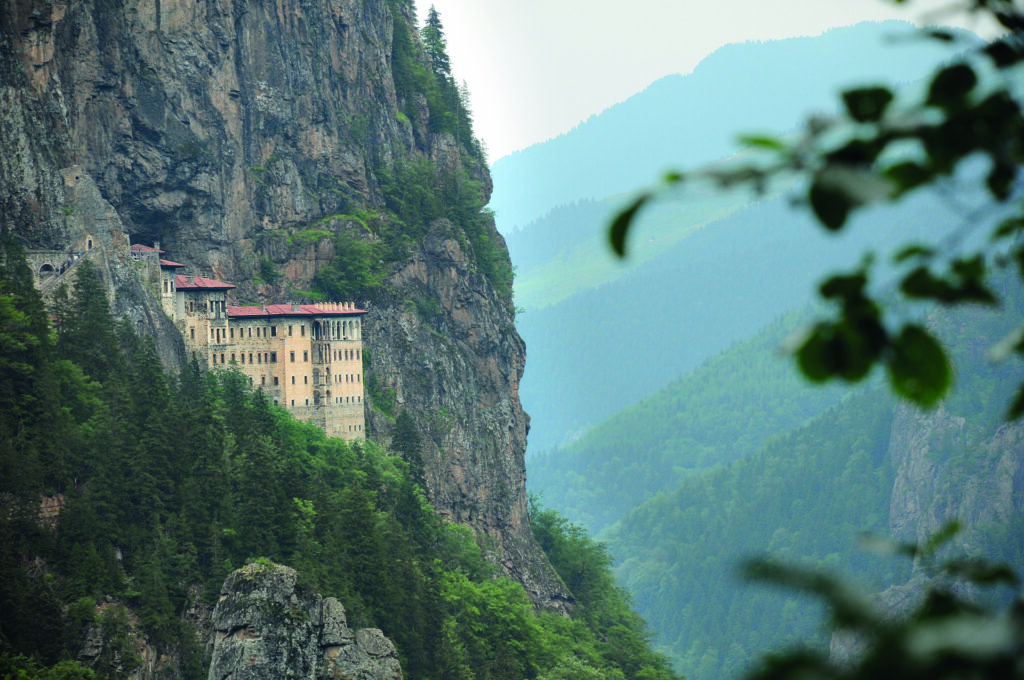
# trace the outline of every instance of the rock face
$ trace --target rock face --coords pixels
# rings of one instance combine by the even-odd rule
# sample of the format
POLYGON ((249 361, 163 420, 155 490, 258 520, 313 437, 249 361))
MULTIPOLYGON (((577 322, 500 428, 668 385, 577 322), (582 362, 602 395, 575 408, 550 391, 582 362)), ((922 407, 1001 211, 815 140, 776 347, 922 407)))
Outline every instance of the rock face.
MULTIPOLYGON (((438 171, 465 173, 487 194, 491 183, 484 165, 453 136, 432 127, 426 97, 395 74, 399 40, 424 59, 408 0, 284 0, 275 4, 250 0, 81 0, 0 0, 0 227, 14 229, 30 248, 65 249, 93 234, 104 246, 94 255, 112 288, 116 313, 155 338, 166 364, 182 360, 181 340, 140 285, 122 251, 127 241, 159 244, 189 271, 236 283, 239 302, 295 300, 321 268, 339 255, 331 232, 373 239, 359 214, 392 221, 382 186, 403 166, 426 163, 438 171), (268 266, 284 279, 256 281, 268 266)), ((518 385, 526 358, 508 293, 498 293, 481 271, 464 228, 441 219, 383 272, 385 283, 372 301, 357 300, 371 309, 364 332, 369 355, 365 373, 375 376, 376 386, 414 416, 423 440, 428 493, 439 511, 487 536, 506 572, 525 584, 538 605, 560 609, 566 592, 530 534, 526 507, 524 454, 528 419, 518 400, 518 385)), ((389 416, 370 413, 368 436, 386 441, 393 425, 389 416)), ((505 248, 492 223, 488 241, 505 248)))
POLYGON ((283 678, 330 680, 341 678, 362 678, 366 680, 400 680, 402 675, 394 645, 377 629, 352 630, 347 625, 344 607, 335 598, 325 598, 296 586, 296 572, 288 567, 266 564, 251 564, 230 574, 223 587, 213 618, 215 641, 208 679, 213 680, 269 680, 283 678))
POLYGON ((934 534, 950 520, 957 520, 965 527, 957 539, 968 552, 972 551, 972 528, 992 523, 1005 524, 1024 508, 1024 424, 1005 424, 990 435, 979 440, 969 432, 964 419, 949 413, 941 407, 927 414, 901 404, 893 421, 889 452, 895 475, 890 511, 890 531, 892 536, 903 541, 917 543, 934 534))
MULTIPOLYGON (((901 403, 896 408, 887 452, 895 474, 889 512, 890 535, 901 542, 922 545, 952 520, 959 522, 962 530, 953 538, 956 551, 967 555, 984 554, 984 535, 992 526, 1007 525, 1024 510, 1024 424, 1004 424, 993 432, 971 428, 965 418, 949 413, 943 405, 929 413, 901 403)), ((877 595, 878 604, 887 615, 896 618, 908 615, 920 604, 928 587, 932 584, 931 575, 916 566, 908 583, 891 586, 877 595)), ((833 660, 849 664, 864 651, 866 643, 860 636, 839 631, 832 636, 830 654, 833 660)), ((973 585, 961 583, 952 585, 963 596, 974 594, 973 585)))

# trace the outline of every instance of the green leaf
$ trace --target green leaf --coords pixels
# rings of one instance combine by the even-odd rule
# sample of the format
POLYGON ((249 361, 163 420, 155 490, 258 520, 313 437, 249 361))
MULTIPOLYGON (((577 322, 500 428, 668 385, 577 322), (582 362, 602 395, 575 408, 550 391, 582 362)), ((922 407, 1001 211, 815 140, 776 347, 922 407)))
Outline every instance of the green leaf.
POLYGON ((737 138, 740 145, 781 151, 787 148, 785 144, 779 138, 759 135, 742 135, 737 138))
POLYGON ((902 262, 912 258, 929 258, 935 255, 935 249, 919 244, 912 244, 901 249, 893 258, 896 263, 902 262))
POLYGON ((819 323, 797 353, 798 366, 805 377, 814 382, 820 382, 837 377, 849 382, 855 382, 864 378, 872 368, 887 340, 883 330, 876 320, 861 314, 854 319, 844 319, 837 323, 819 323))
POLYGON ((797 360, 800 370, 807 379, 813 382, 823 382, 835 376, 835 365, 832 358, 831 339, 831 329, 822 323, 815 327, 797 352, 797 360))
POLYGON ((877 139, 853 139, 841 147, 828 153, 825 158, 831 163, 858 165, 869 165, 874 162, 880 153, 884 150, 885 141, 877 139))
POLYGON ((851 118, 858 122, 864 123, 877 121, 881 119, 893 98, 892 92, 885 87, 870 87, 847 90, 843 92, 842 96, 848 112, 851 118))
POLYGON ((920 299, 930 299, 945 304, 972 302, 996 306, 998 300, 984 282, 986 270, 984 260, 980 255, 970 258, 959 258, 951 264, 952 272, 950 276, 945 278, 934 275, 926 266, 919 266, 906 275, 901 283, 901 290, 909 297, 920 299))
POLYGON ((930 29, 925 32, 926 34, 933 39, 943 42, 952 42, 956 39, 954 34, 948 30, 940 29, 930 29))
POLYGON ((1024 60, 1024 50, 1018 42, 1010 42, 1010 38, 1003 38, 1005 39, 993 42, 986 46, 984 52, 993 62, 999 69, 1004 69, 1014 65, 1024 60))
POLYGON ((999 159, 993 165, 986 179, 986 183, 991 194, 999 201, 1005 201, 1010 197, 1014 183, 1016 179, 1018 171, 1018 166, 1011 162, 999 159))
POLYGON ((625 238, 639 209, 652 198, 652 194, 646 193, 637 197, 632 203, 619 213, 615 217, 609 229, 609 242, 615 254, 620 257, 625 257, 625 238))
POLYGON ((991 240, 996 241, 1009 237, 1014 237, 1024 232, 1024 216, 1015 216, 1005 220, 1001 223, 993 234, 991 240))
POLYGON ((887 364, 890 382, 896 393, 923 407, 932 407, 942 398, 950 386, 952 374, 945 352, 934 338, 920 326, 909 324, 903 328, 899 335, 891 344, 891 353, 887 364))
POLYGON ((819 178, 812 185, 809 191, 809 200, 812 210, 821 224, 831 231, 836 231, 842 228, 849 214, 854 206, 849 196, 832 182, 826 182, 819 178))
POLYGON ((1022 384, 1014 398, 1014 399, 1007 413, 1006 420, 1011 421, 1020 418, 1024 413, 1024 384, 1022 384))
POLYGON ((841 274, 833 275, 820 284, 819 289, 821 296, 827 299, 841 299, 848 304, 857 299, 863 299, 863 289, 867 282, 866 274, 862 272, 847 275, 841 274))
POLYGON ((933 106, 937 106, 948 109, 958 107, 962 105, 966 97, 977 84, 977 77, 972 68, 965 64, 961 63, 953 65, 941 70, 933 79, 931 83, 926 103, 933 106))
POLYGON ((934 173, 919 163, 912 161, 906 161, 893 165, 886 169, 884 174, 897 185, 901 193, 908 191, 924 184, 933 179, 934 173))

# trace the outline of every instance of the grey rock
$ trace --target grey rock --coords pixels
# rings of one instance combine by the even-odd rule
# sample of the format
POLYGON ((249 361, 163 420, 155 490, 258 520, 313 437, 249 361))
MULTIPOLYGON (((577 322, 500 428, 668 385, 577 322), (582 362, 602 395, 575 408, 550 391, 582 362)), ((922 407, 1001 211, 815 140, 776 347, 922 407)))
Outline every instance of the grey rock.
POLYGON ((402 675, 395 646, 377 629, 352 630, 347 626, 344 608, 336 599, 323 597, 296 585, 297 575, 293 569, 275 564, 255 563, 233 572, 225 581, 213 616, 214 646, 208 680, 267 680, 281 678, 332 680, 340 678, 361 678, 367 680, 400 680, 402 675))
MULTIPOLYGON (((112 286, 116 314, 155 340, 166 365, 183 362, 181 339, 118 255, 118 239, 160 245, 189 272, 233 282, 240 302, 277 302, 291 290, 308 290, 313 277, 336 253, 329 237, 308 245, 289 243, 289 232, 310 227, 372 238, 351 214, 361 209, 388 220, 382 187, 385 176, 405 164, 428 160, 440 171, 465 170, 487 195, 492 184, 485 165, 463 152, 451 134, 430 131, 430 110, 421 92, 403 102, 391 70, 392 40, 398 28, 417 40, 416 19, 404 2, 394 13, 386 0, 263 3, 247 0, 142 5, 126 0, 63 2, 0 0, 0 220, 33 248, 64 248, 85 231, 105 234, 104 276, 112 286), (281 287, 254 281, 254 274, 265 259, 288 277, 281 287)), ((426 445, 423 453, 429 499, 446 517, 469 526, 495 548, 491 558, 525 586, 537 605, 561 610, 568 595, 531 535, 527 514, 524 456, 528 419, 519 402, 518 386, 525 361, 525 346, 515 330, 512 301, 481 274, 464 231, 442 220, 389 271, 384 293, 375 299, 364 331, 370 358, 365 372, 413 414, 426 445)), ((368 435, 386 441, 394 424, 386 416, 369 414, 368 435)), ((486 235, 499 250, 505 242, 490 223, 486 235)))

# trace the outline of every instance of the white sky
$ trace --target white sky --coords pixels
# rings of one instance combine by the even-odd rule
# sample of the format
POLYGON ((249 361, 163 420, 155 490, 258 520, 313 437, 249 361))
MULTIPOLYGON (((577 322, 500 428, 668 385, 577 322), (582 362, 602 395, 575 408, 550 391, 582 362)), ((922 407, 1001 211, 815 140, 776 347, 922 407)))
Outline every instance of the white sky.
POLYGON ((656 80, 672 73, 689 73, 700 60, 724 44, 819 34, 832 27, 889 18, 946 23, 928 10, 948 6, 955 0, 920 0, 898 8, 883 0, 474 0, 416 0, 421 22, 432 3, 441 15, 455 79, 468 82, 476 133, 486 143, 491 163, 506 154, 563 133, 589 117, 638 92, 656 80))

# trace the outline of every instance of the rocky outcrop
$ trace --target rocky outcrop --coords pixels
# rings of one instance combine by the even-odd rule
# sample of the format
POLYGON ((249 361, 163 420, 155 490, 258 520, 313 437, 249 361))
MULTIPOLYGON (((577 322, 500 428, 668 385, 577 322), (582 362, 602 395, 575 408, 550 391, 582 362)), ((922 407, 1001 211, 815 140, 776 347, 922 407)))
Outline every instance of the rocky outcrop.
MULTIPOLYGON (((950 522, 957 521, 962 528, 952 540, 958 554, 985 556, 986 536, 993 526, 1006 526, 1024 510, 1024 423, 1004 424, 992 432, 947 411, 944 405, 927 412, 901 402, 896 408, 892 425, 888 453, 894 474, 889 523, 890 535, 903 543, 923 545, 950 522)), ((908 582, 891 586, 876 596, 876 602, 886 618, 897 619, 909 616, 919 607, 935 575, 915 561, 915 568, 908 582)), ((849 665, 864 652, 867 643, 860 635, 840 630, 831 637, 830 656, 836 662, 849 665)), ((965 582, 947 582, 943 584, 967 601, 978 595, 976 586, 965 582)))
POLYGON ((253 563, 230 574, 224 584, 213 618, 215 640, 208 680, 268 680, 280 678, 327 680, 346 678, 362 678, 366 680, 400 680, 402 675, 394 645, 377 629, 352 630, 348 627, 344 607, 335 598, 323 598, 296 585, 297 574, 294 570, 280 565, 253 563))
MULTIPOLYGON (((488 194, 491 180, 482 164, 450 135, 432 130, 425 95, 396 87, 394 40, 417 41, 411 6, 406 0, 285 0, 274 4, 252 0, 164 0, 154 3, 131 0, 0 0, 0 227, 16 229, 30 248, 63 249, 93 233, 104 245, 94 255, 114 292, 115 313, 154 338, 166 364, 182 360, 181 341, 122 257, 125 242, 158 242, 192 272, 237 283, 239 302, 273 301, 301 296, 318 270, 338 255, 332 238, 315 239, 319 230, 376 238, 353 213, 388 219, 382 185, 403 164, 428 161, 436 168, 465 171, 488 194), (284 281, 255 280, 267 263, 284 281), (314 236, 312 243, 292 238, 298 233, 314 236)), ((382 394, 394 394, 413 414, 426 443, 427 490, 434 505, 448 517, 467 524, 496 547, 496 560, 528 589, 537 604, 558 608, 566 593, 529 532, 524 488, 526 419, 517 392, 525 356, 508 293, 500 294, 478 270, 469 240, 459 226, 442 221, 383 273, 389 284, 371 302, 365 333, 369 375, 376 376, 382 394)), ((368 418, 370 437, 387 439, 392 421, 379 413, 368 418)), ((489 241, 504 246, 491 223, 489 241)))
POLYGON ((956 539, 968 553, 972 552, 973 527, 982 527, 994 523, 1004 524, 1024 508, 1024 424, 1006 424, 984 437, 970 430, 963 418, 951 414, 942 407, 930 412, 922 412, 910 406, 899 405, 893 422, 889 453, 895 476, 890 508, 890 532, 893 537, 906 542, 918 543, 933 535, 951 520, 958 520, 965 528, 956 539))

